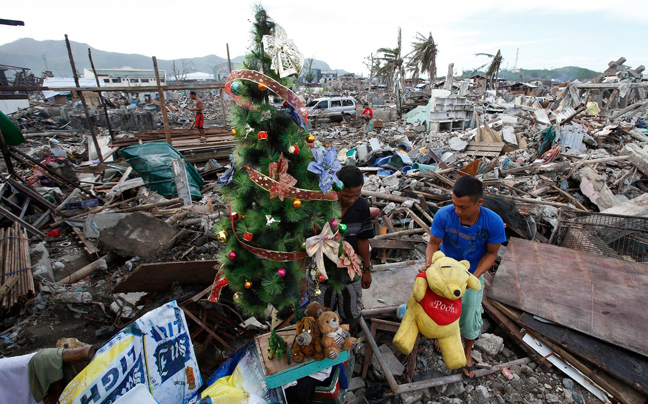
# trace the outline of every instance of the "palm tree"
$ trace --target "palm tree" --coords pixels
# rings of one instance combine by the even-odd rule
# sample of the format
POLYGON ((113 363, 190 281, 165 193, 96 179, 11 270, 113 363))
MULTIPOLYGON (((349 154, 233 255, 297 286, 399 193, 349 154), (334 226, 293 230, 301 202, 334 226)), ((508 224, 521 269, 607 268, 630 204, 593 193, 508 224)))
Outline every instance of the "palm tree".
MULTIPOLYGON (((492 59, 485 75, 489 78, 494 85, 495 90, 497 91, 497 82, 499 74, 500 67, 503 60, 500 49, 495 55, 484 53, 476 53, 475 56, 486 56, 492 59)), ((488 63, 476 68, 475 71, 479 70, 487 65, 488 63)))
POLYGON ((409 70, 413 73, 413 78, 418 78, 419 74, 422 73, 428 72, 430 77, 430 94, 434 87, 434 83, 436 78, 436 57, 438 52, 438 48, 430 31, 428 38, 417 32, 416 41, 412 43, 413 49, 410 53, 410 57, 407 65, 409 70))
POLYGON ((386 79, 390 88, 398 76, 400 78, 401 88, 404 88, 404 60, 402 54, 402 40, 401 29, 399 26, 398 31, 397 47, 393 48, 382 48, 378 49, 378 53, 382 53, 382 57, 378 59, 386 64, 380 66, 376 73, 378 77, 386 79))

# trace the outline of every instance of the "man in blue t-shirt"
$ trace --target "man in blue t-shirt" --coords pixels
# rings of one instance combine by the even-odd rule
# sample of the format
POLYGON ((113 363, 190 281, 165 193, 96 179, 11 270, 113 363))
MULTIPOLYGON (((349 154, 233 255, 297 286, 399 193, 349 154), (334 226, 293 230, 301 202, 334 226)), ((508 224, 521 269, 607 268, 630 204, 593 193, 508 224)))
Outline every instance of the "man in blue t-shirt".
POLYGON ((462 311, 460 321, 461 334, 465 341, 464 348, 467 364, 463 369, 464 376, 471 379, 475 376, 471 353, 474 342, 481 335, 482 317, 483 310, 481 305, 484 286, 483 274, 494 265, 501 242, 506 242, 504 223, 498 214, 482 206, 483 188, 481 181, 471 176, 464 176, 457 180, 453 188, 452 200, 453 204, 442 208, 435 214, 431 229, 431 236, 426 249, 426 266, 420 270, 425 271, 430 265, 434 252, 441 250, 444 254, 457 260, 468 260, 470 264, 470 272, 480 279, 482 286, 480 292, 468 288, 462 298, 462 311))

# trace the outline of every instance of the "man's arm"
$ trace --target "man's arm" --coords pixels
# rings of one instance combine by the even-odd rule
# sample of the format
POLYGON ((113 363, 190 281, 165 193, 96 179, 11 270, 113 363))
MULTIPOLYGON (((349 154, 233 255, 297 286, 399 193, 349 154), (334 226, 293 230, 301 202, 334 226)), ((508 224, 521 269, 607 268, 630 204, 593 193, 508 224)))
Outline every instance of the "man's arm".
MULTIPOLYGON (((362 262, 363 268, 367 268, 371 265, 370 258, 369 239, 357 239, 356 242, 357 253, 360 258, 362 262)), ((372 283, 371 272, 369 271, 363 271, 362 278, 362 289, 368 289, 372 283)))
POLYGON ((483 256, 474 272, 474 275, 479 278, 483 274, 489 270, 494 264, 497 258, 497 254, 501 244, 487 244, 487 253, 483 256))
POLYGON ((440 250, 440 246, 443 239, 430 235, 430 239, 427 245, 425 254, 426 258, 426 263, 424 267, 418 270, 421 272, 425 272, 430 265, 431 265, 432 257, 434 253, 440 250))

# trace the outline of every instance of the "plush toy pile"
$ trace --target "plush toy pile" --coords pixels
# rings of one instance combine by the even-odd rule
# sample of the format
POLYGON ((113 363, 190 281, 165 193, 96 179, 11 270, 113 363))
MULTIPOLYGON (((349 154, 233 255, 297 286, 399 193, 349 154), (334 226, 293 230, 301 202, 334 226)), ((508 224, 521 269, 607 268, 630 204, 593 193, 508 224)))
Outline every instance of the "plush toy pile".
POLYGON ((325 358, 336 360, 342 350, 349 350, 355 339, 350 336, 349 331, 349 326, 345 324, 340 324, 340 320, 337 314, 322 306, 316 302, 312 302, 306 309, 305 316, 298 321, 296 327, 296 337, 292 347, 291 360, 297 363, 310 359, 321 360, 325 358))

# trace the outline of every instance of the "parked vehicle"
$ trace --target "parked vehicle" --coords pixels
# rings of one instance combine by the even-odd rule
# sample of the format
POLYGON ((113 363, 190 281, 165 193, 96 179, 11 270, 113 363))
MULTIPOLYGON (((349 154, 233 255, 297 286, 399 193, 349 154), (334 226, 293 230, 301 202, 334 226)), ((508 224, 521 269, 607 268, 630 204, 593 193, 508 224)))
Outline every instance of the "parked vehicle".
POLYGON ((328 118, 332 121, 338 121, 343 119, 346 117, 355 117, 357 101, 352 97, 323 97, 311 101, 306 105, 309 110, 309 117, 316 118, 328 118))

